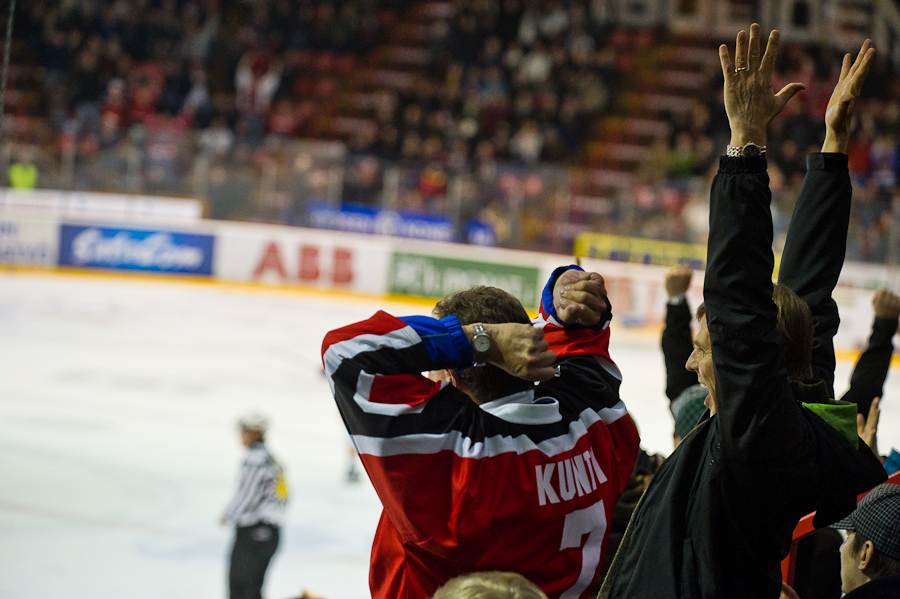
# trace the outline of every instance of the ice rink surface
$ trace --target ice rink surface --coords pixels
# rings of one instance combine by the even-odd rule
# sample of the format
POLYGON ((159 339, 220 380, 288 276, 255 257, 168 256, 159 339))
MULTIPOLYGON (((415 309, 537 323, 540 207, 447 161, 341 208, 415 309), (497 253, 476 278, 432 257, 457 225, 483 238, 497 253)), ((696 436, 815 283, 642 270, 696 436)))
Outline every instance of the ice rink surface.
MULTIPOLYGON (((101 276, 5 272, 0 277, 0 598, 135 599, 219 599, 225 597, 226 561, 233 531, 217 522, 235 487, 242 456, 234 421, 245 412, 259 409, 271 417, 267 446, 285 467, 291 494, 281 545, 267 576, 267 599, 295 598, 304 587, 331 599, 367 598, 368 553, 381 507, 368 482, 346 483, 349 442, 321 371, 320 343, 327 330, 367 317, 380 308, 401 315, 427 312, 429 307, 322 293, 101 276)), ((664 394, 664 374, 657 333, 614 328, 611 354, 623 372, 622 396, 641 429, 644 447, 653 452, 670 452, 672 424, 664 394)), ((900 375, 893 369, 887 383, 879 439, 882 452, 900 444, 900 375)), ((838 362, 837 391, 845 389, 852 362, 838 362)))

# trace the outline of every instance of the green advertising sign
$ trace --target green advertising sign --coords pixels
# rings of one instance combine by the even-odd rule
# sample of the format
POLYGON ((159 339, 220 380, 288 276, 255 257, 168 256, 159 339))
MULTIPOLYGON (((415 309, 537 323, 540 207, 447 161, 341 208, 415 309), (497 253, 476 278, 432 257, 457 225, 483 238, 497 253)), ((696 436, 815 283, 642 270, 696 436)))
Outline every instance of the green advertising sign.
POLYGON ((394 253, 391 266, 390 285, 390 293, 397 294, 436 298, 477 285, 486 285, 500 288, 510 293, 519 299, 526 308, 536 309, 539 303, 538 292, 538 268, 519 266, 404 253, 394 253))

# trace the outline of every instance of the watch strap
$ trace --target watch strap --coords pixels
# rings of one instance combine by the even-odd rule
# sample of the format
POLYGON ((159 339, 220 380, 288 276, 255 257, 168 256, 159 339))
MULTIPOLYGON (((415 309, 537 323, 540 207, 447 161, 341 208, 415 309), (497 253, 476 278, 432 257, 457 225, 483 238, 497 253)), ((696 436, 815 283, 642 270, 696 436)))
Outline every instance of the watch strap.
POLYGON ((488 361, 488 351, 478 351, 475 346, 475 340, 480 337, 486 337, 490 340, 490 337, 485 327, 480 323, 474 323, 472 326, 474 331, 473 338, 473 366, 478 367, 487 365, 488 361))
POLYGON ((680 305, 686 302, 686 293, 681 293, 671 297, 667 299, 667 305, 675 306, 680 305))
POLYGON ((751 145, 759 149, 760 155, 765 155, 767 147, 766 145, 761 146, 756 144, 752 142, 749 142, 743 146, 734 146, 728 145, 726 148, 726 155, 730 157, 742 157, 743 155, 744 149, 751 145))

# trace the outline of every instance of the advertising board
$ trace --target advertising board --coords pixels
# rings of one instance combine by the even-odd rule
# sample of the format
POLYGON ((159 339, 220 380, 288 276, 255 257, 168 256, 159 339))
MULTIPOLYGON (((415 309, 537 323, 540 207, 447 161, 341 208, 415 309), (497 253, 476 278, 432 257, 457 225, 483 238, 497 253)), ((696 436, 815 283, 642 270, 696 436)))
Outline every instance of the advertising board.
POLYGON ((13 214, 18 216, 66 219, 91 219, 150 222, 193 223, 199 222, 203 215, 204 203, 197 199, 94 192, 70 191, 41 189, 33 190, 0 189, 0 213, 13 214))
POLYGON ((698 245, 592 233, 583 233, 577 239, 575 245, 575 255, 583 257, 615 261, 635 262, 650 265, 672 266, 683 264, 695 269, 705 269, 706 255, 706 245, 698 245))
POLYGON ((325 203, 318 202, 309 204, 309 218, 313 227, 359 233, 386 235, 436 241, 454 241, 457 233, 452 219, 445 215, 385 210, 365 206, 343 205, 333 207, 325 203))
POLYGON ((202 275, 212 275, 214 236, 153 229, 148 230, 90 225, 63 224, 60 229, 60 241, 59 264, 63 266, 202 275))
POLYGON ((216 263, 214 271, 217 278, 226 281, 286 285, 302 285, 345 290, 378 295, 387 293, 386 285, 390 244, 383 238, 318 231, 307 229, 230 223, 219 227, 217 235, 216 263))
POLYGON ((436 298, 477 285, 484 285, 498 287, 512 294, 520 300, 526 308, 537 309, 539 301, 539 268, 533 267, 460 259, 451 257, 400 252, 396 252, 392 255, 389 285, 390 293, 397 294, 436 298))
POLYGON ((56 266, 59 241, 59 224, 53 221, 43 220, 9 219, 0 219, 0 264, 11 266, 30 266, 49 267, 56 266))

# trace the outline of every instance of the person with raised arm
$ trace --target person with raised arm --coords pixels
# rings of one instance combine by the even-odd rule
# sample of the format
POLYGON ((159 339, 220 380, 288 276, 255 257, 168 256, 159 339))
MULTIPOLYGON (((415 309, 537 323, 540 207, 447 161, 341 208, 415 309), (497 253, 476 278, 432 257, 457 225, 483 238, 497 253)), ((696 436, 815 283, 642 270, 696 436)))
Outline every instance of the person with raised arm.
POLYGON ((887 377, 894 349, 892 341, 900 323, 900 296, 886 289, 881 289, 874 294, 872 302, 874 314, 871 332, 866 347, 859 357, 850 379, 850 388, 841 398, 857 405, 858 413, 867 418, 874 400, 883 396, 884 383, 887 377))
MULTIPOLYGON (((802 516, 817 509, 816 526, 827 525, 847 515, 854 508, 856 495, 883 481, 886 474, 870 450, 858 440, 855 424, 847 426, 845 414, 832 415, 828 382, 812 380, 813 320, 808 305, 785 285, 773 285, 773 230, 765 152, 767 124, 803 86, 792 82, 775 94, 771 84, 779 41, 777 30, 770 35, 764 57, 760 56, 760 28, 754 23, 749 34, 738 33, 734 63, 726 45, 719 50, 725 81, 725 106, 733 137, 711 187, 710 228, 703 304, 698 310, 699 328, 687 366, 709 390, 708 414, 662 465, 637 508, 599 596, 651 599, 693 598, 776 599, 782 591, 780 563, 789 550, 793 529, 802 516)), ((829 298, 842 263, 845 231, 839 224, 821 229, 822 243, 841 247, 839 260, 832 251, 810 261, 816 294, 829 298)), ((845 61, 837 107, 841 118, 849 118, 873 55, 866 42, 854 64, 845 61)))
POLYGON ((539 318, 532 323, 518 299, 495 287, 476 287, 449 295, 436 304, 432 317, 418 316, 399 318, 380 311, 369 319, 329 332, 322 345, 323 362, 332 392, 368 475, 384 507, 372 549, 369 583, 374 599, 428 599, 447 581, 462 574, 492 570, 517 572, 529 579, 552 599, 587 599, 598 581, 614 505, 623 492, 638 451, 639 435, 619 396, 620 374, 609 353, 609 322, 612 316, 603 278, 572 265, 555 270, 542 293, 539 318))
POLYGON ((672 268, 667 274, 665 280, 665 288, 667 295, 665 323, 661 339, 661 345, 666 371, 666 394, 670 401, 670 411, 674 420, 673 443, 676 448, 681 441, 695 426, 705 411, 704 401, 708 393, 705 387, 699 384, 697 374, 684 367, 693 349, 691 325, 692 315, 686 295, 690 285, 693 273, 689 267, 681 265, 672 268))

